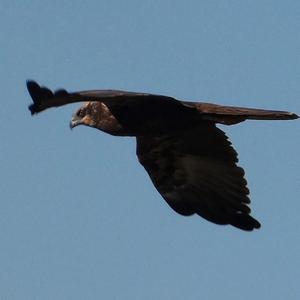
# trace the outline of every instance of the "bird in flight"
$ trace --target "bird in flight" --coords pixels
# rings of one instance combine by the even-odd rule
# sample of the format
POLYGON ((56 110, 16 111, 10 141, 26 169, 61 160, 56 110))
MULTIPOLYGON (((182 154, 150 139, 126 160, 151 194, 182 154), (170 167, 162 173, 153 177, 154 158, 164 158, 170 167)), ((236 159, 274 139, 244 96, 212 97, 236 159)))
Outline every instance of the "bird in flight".
POLYGON ((197 214, 207 220, 217 224, 229 224, 243 230, 250 231, 261 227, 260 223, 250 215, 250 206, 249 192, 243 169, 237 165, 238 159, 237 154, 224 132, 215 126, 218 124, 230 125, 239 123, 249 119, 258 120, 290 120, 299 118, 296 114, 289 112, 226 106, 208 103, 180 101, 172 97, 145 93, 140 93, 115 90, 95 90, 75 92, 70 93, 63 89, 52 91, 46 87, 42 87, 34 81, 29 80, 26 85, 33 102, 29 107, 32 115, 39 113, 48 108, 56 107, 75 102, 86 102, 74 114, 70 123, 71 128, 80 125, 84 125, 95 128, 115 136, 131 136, 136 138, 137 146, 136 151, 139 161, 147 171, 155 187, 171 208, 180 214, 186 216, 197 214))

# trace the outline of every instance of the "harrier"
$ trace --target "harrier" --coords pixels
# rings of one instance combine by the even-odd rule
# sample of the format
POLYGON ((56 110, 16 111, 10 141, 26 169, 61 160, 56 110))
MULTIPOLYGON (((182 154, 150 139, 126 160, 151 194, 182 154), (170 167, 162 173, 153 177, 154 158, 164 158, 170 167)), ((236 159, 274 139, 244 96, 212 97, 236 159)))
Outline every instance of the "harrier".
POLYGON ((216 127, 217 123, 228 125, 237 124, 248 119, 261 120, 289 120, 299 118, 296 114, 289 112, 226 106, 204 103, 180 101, 171 97, 145 93, 139 93, 115 90, 95 90, 70 93, 62 89, 53 92, 46 87, 42 87, 33 81, 27 81, 27 87, 33 101, 29 108, 32 114, 36 114, 48 108, 56 107, 75 102, 87 102, 73 114, 70 124, 71 128, 80 125, 86 125, 116 136, 131 136, 136 138, 138 159, 148 173, 155 187, 171 208, 180 214, 186 216, 197 214, 207 220, 217 224, 229 224, 241 229, 249 231, 260 227, 260 223, 250 215, 249 200, 249 192, 243 169, 237 165, 238 159, 237 154, 223 131, 216 127))

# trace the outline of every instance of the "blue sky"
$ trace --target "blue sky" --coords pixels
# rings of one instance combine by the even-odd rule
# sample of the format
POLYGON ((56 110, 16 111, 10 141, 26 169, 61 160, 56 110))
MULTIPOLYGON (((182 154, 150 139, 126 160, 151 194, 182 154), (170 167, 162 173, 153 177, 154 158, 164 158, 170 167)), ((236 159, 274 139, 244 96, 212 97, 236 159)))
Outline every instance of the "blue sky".
POLYGON ((135 156, 135 140, 128 138, 116 138, 86 127, 79 127, 71 132, 68 125, 71 116, 78 104, 50 110, 32 118, 27 109, 30 100, 24 81, 32 78, 51 88, 63 87, 71 91, 91 89, 110 88, 157 93, 193 101, 217 102, 222 104, 286 110, 300 113, 300 1, 253 0, 251 1, 111 1, 26 1, 2 0, 0 4, 1 80, 1 138, 0 267, 0 299, 160 299, 300 299, 300 229, 299 213, 300 174, 299 170, 300 122, 248 122, 232 127, 222 127, 230 137, 239 153, 240 164, 245 168, 251 194, 253 215, 261 221, 263 228, 250 234, 228 226, 217 226, 195 216, 187 218, 175 214, 161 198, 135 156))

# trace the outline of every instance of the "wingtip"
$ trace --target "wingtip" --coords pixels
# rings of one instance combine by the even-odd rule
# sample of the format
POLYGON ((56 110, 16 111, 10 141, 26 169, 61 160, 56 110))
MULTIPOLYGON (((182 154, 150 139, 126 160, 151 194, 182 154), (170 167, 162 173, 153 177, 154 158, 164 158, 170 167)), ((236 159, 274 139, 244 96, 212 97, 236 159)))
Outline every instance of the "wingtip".
POLYGON ((27 79, 26 82, 27 88, 29 89, 33 86, 39 86, 37 82, 31 79, 27 79))
POLYGON ((39 85, 36 81, 29 79, 30 80, 26 80, 26 83, 27 89, 32 99, 33 103, 28 106, 29 111, 30 110, 32 116, 38 112, 38 105, 40 102, 39 96, 38 98, 37 96, 39 89, 40 91, 40 87, 39 85))
POLYGON ((42 109, 37 105, 34 103, 33 103, 29 105, 28 108, 32 116, 37 114, 43 110, 44 109, 42 109))
POLYGON ((300 117, 295 113, 291 113, 291 119, 297 119, 300 117))
POLYGON ((38 90, 39 92, 41 88, 40 86, 36 81, 32 80, 27 80, 26 83, 27 89, 33 101, 36 102, 39 100, 37 96, 38 90))
POLYGON ((28 106, 28 108, 31 114, 32 115, 36 114, 36 111, 35 106, 36 105, 32 104, 28 106))
POLYGON ((45 100, 49 99, 53 97, 53 95, 52 91, 45 87, 41 87, 36 81, 32 80, 27 80, 26 83, 28 91, 32 99, 33 103, 28 106, 29 111, 30 109, 31 115, 37 114, 45 109, 45 100))
POLYGON ((283 112, 279 112, 278 117, 279 120, 291 120, 298 119, 299 117, 296 113, 284 111, 283 112))
POLYGON ((261 226, 260 222, 251 216, 247 214, 236 214, 231 221, 230 224, 240 229, 247 231, 252 231, 256 229, 260 229, 261 227, 261 226))

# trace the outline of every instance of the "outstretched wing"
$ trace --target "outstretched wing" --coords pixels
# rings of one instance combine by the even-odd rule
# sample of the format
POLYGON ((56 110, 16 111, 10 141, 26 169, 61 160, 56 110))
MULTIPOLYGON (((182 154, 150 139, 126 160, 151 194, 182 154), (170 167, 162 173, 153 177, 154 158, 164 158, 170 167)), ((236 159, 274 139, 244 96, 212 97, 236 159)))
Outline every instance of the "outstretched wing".
POLYGON ((32 115, 40 112, 48 108, 62 106, 68 104, 77 102, 94 101, 100 101, 105 103, 112 104, 120 102, 124 105, 128 102, 132 101, 136 99, 148 99, 152 100, 156 99, 165 100, 171 100, 177 102, 176 100, 170 97, 164 96, 145 93, 141 93, 131 92, 116 90, 96 90, 82 91, 70 93, 63 89, 60 89, 53 92, 49 89, 41 86, 34 81, 28 79, 27 84, 27 89, 34 103, 29 106, 32 115))
POLYGON ((160 106, 166 106, 170 109, 176 108, 186 112, 188 110, 198 114, 201 119, 229 125, 238 123, 248 119, 279 120, 286 120, 299 118, 296 114, 284 111, 277 111, 225 106, 215 104, 180 101, 172 97, 165 96, 146 93, 140 93, 115 90, 93 90, 70 93, 63 89, 60 89, 53 92, 49 89, 41 86, 34 81, 28 80, 26 85, 34 103, 28 107, 32 114, 38 113, 48 108, 55 107, 77 102, 92 101, 100 101, 108 105, 121 105, 124 107, 128 105, 134 106, 139 103, 139 108, 144 104, 152 102, 153 108, 157 108, 154 103, 160 106))
POLYGON ((270 110, 250 108, 230 106, 225 106, 211 103, 189 102, 182 101, 182 105, 183 104, 188 107, 197 109, 198 112, 202 115, 204 119, 223 124, 230 125, 238 123, 244 121, 248 119, 259 120, 290 120, 300 118, 297 114, 291 112, 283 111, 270 110))
POLYGON ((236 152, 232 147, 225 134, 211 122, 205 122, 200 126, 177 134, 157 137, 137 137, 137 153, 140 163, 144 166, 157 190, 172 208, 181 215, 188 215, 197 214, 212 222, 219 224, 230 224, 244 230, 252 230, 260 227, 260 223, 249 215, 250 210, 247 183, 244 177, 244 170, 236 165, 238 161, 236 152))

